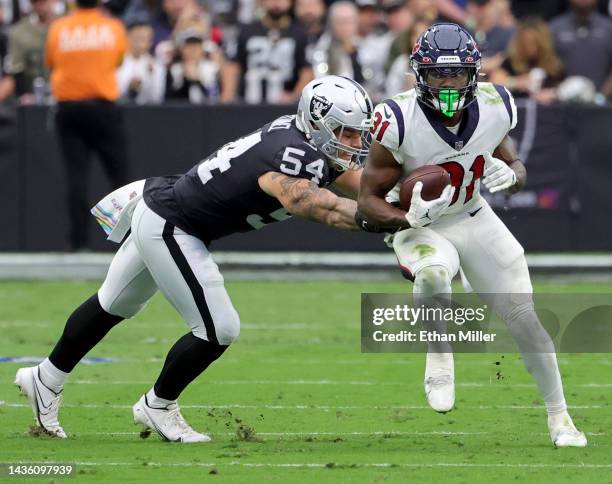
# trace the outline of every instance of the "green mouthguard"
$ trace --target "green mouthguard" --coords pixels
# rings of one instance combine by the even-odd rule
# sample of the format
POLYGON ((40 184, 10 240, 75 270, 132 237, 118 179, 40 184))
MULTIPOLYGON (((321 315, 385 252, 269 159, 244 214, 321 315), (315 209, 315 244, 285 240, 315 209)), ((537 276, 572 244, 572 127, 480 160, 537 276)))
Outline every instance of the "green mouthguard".
POLYGON ((453 108, 458 102, 460 98, 460 94, 458 90, 454 89, 444 89, 439 92, 438 96, 440 101, 441 112, 448 117, 452 117, 457 111, 453 108), (446 107, 441 107, 443 102, 446 107))

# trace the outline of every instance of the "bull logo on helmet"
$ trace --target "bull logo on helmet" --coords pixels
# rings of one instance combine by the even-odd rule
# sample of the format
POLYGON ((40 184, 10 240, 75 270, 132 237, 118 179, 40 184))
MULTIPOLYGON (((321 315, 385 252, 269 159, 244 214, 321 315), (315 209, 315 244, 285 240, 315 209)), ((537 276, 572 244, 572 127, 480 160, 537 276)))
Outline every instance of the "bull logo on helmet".
POLYGON ((324 97, 318 95, 314 95, 311 100, 310 107, 310 113, 313 119, 317 121, 321 120, 330 110, 333 104, 324 97))

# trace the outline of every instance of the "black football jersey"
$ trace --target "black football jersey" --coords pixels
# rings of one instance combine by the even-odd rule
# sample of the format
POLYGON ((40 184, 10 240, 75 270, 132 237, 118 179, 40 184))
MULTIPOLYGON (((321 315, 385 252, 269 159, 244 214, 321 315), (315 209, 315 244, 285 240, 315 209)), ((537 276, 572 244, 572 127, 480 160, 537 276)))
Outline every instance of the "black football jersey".
POLYGON ((308 44, 307 35, 300 25, 292 23, 285 28, 280 30, 267 28, 262 22, 258 21, 251 24, 241 26, 239 35, 235 48, 229 49, 228 54, 229 59, 240 64, 242 73, 239 89, 240 95, 247 103, 254 104, 265 102, 277 102, 281 90, 292 91, 299 77, 299 72, 302 68, 310 66, 306 57, 306 48, 308 44))
POLYGON ((154 177, 146 180, 144 191, 144 200, 151 209, 174 225, 206 242, 237 232, 245 232, 258 229, 270 223, 285 220, 291 216, 277 199, 265 193, 258 184, 258 179, 262 174, 272 171, 310 180, 322 187, 330 184, 339 174, 329 166, 323 153, 311 144, 295 124, 295 116, 283 116, 248 135, 228 143, 196 165, 184 175, 154 177))

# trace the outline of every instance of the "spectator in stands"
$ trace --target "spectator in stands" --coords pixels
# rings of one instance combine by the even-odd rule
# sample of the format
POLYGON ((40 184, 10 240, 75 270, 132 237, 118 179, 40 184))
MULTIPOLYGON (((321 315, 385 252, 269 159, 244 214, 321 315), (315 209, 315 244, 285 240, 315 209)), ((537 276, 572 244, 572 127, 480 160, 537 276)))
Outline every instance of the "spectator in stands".
POLYGON ((185 12, 198 11, 197 2, 194 0, 161 0, 161 7, 155 16, 152 22, 154 32, 153 45, 155 49, 160 42, 171 40, 176 24, 181 16, 185 16, 185 12))
POLYGON ((354 3, 343 0, 333 3, 329 10, 329 16, 328 27, 315 49, 314 57, 317 61, 314 66, 315 76, 336 75, 352 78, 359 83, 363 82, 362 69, 357 57, 357 45, 358 11, 354 3))
MULTIPOLYGON (((396 34, 391 44, 387 58, 385 62, 385 72, 388 73, 395 60, 402 55, 410 53, 413 45, 412 38, 413 31, 410 24, 407 28, 396 34)), ((417 19, 430 25, 439 20, 437 7, 429 0, 409 0, 407 4, 413 19, 417 19)))
POLYGON ((498 25, 499 13, 495 0, 469 0, 468 5, 468 11, 471 16, 472 32, 484 57, 492 57, 504 53, 510 41, 514 29, 501 27, 498 25))
POLYGON ((194 0, 163 0, 163 9, 161 13, 153 24, 154 32, 154 50, 155 56, 166 65, 173 61, 176 47, 175 39, 178 33, 187 30, 198 30, 205 39, 212 35, 210 19, 206 11, 194 0))
POLYGON ((385 85, 386 91, 386 97, 390 97, 413 88, 416 84, 416 79, 411 69, 409 59, 412 48, 415 44, 420 34, 428 28, 431 24, 424 19, 416 19, 411 27, 407 32, 408 35, 404 37, 406 40, 405 52, 395 59, 390 68, 387 76, 385 85))
POLYGON ((383 9, 386 15, 386 25, 388 30, 388 34, 392 39, 399 33, 407 29, 412 25, 413 19, 412 13, 408 6, 407 2, 404 0, 382 0, 383 9))
POLYGON ((470 25, 472 33, 480 48, 483 58, 482 66, 483 72, 487 73, 494 69, 498 68, 504 59, 506 49, 509 43, 513 32, 513 28, 506 28, 499 26, 498 21, 500 12, 494 0, 469 0, 468 5, 468 10, 471 20, 470 25))
POLYGON ((364 78, 363 85, 375 102, 379 101, 384 90, 384 64, 388 54, 390 42, 389 37, 385 36, 386 29, 384 21, 384 11, 377 0, 356 0, 358 11, 358 34, 359 38, 358 47, 358 58, 364 78))
POLYGON ((548 20, 564 11, 567 5, 567 0, 512 0, 511 3, 512 10, 516 18, 520 20, 530 17, 536 17, 548 20))
POLYGON ((121 112, 115 104, 119 94, 116 72, 126 51, 126 32, 121 22, 106 15, 97 6, 97 0, 77 0, 77 7, 72 14, 54 21, 50 26, 46 46, 46 60, 51 70, 51 81, 52 93, 58 102, 55 123, 58 138, 65 164, 68 181, 67 196, 70 215, 70 246, 75 250, 86 248, 88 243, 89 209, 94 202, 87 197, 90 163, 90 155, 94 152, 99 155, 113 189, 125 184, 129 181, 128 172, 126 142, 121 112))
POLYGON ((150 24, 144 21, 135 21, 127 26, 128 42, 128 51, 117 73, 120 93, 122 100, 143 104, 158 103, 162 101, 164 95, 165 67, 149 53, 152 46, 153 30, 150 24))
POLYGON ((493 0, 494 6, 497 12, 497 25, 502 28, 509 29, 513 31, 516 25, 516 19, 513 14, 510 0, 493 0))
POLYGON ((199 31, 189 29, 177 34, 178 59, 168 67, 166 78, 165 100, 180 100, 187 101, 193 104, 216 103, 220 95, 219 74, 223 60, 221 52, 211 40, 205 40, 199 31))
POLYGON ((422 18, 427 20, 432 24, 441 19, 436 3, 429 0, 408 0, 407 4, 414 18, 422 18))
POLYGON ((433 0, 433 4, 435 5, 439 15, 442 20, 449 21, 464 25, 468 23, 468 13, 466 10, 466 0, 433 0))
POLYGON ((297 21, 306 32, 307 38, 306 57, 309 64, 313 65, 314 61, 312 55, 312 51, 321 37, 325 29, 326 13, 327 8, 323 0, 296 0, 294 6, 294 12, 297 21))
POLYGON ((30 2, 26 0, 0 0, 0 24, 11 25, 19 21, 25 12, 29 11, 30 7, 30 2))
POLYGON ((4 101, 14 94, 18 97, 21 104, 30 104, 34 102, 42 102, 46 100, 48 72, 44 65, 44 54, 45 42, 48 28, 55 17, 53 9, 56 0, 32 0, 32 12, 10 27, 8 38, 8 54, 5 67, 6 73, 0 81, 0 102, 4 101))
POLYGON ((507 49, 507 56, 499 68, 490 73, 490 78, 493 82, 505 85, 516 97, 531 97, 542 103, 551 103, 555 98, 555 88, 560 82, 564 76, 562 63, 554 50, 552 36, 547 24, 540 19, 534 18, 525 20, 519 23, 507 49))
POLYGON ((550 24, 555 40, 556 49, 564 64, 567 76, 584 76, 592 81, 596 89, 607 97, 612 96, 612 19, 596 12, 596 0, 570 0, 571 11, 552 20, 550 24))
POLYGON ((312 67, 308 63, 306 57, 307 36, 302 27, 292 20, 291 11, 291 0, 260 0, 264 15, 261 20, 241 27, 236 44, 228 49, 229 64, 222 74, 222 83, 224 87, 222 101, 229 102, 236 100, 238 95, 247 103, 279 103, 286 104, 296 102, 303 88, 313 77, 312 67))
POLYGON ((237 24, 237 12, 239 5, 239 0, 200 0, 200 4, 209 12, 213 25, 225 27, 237 24))

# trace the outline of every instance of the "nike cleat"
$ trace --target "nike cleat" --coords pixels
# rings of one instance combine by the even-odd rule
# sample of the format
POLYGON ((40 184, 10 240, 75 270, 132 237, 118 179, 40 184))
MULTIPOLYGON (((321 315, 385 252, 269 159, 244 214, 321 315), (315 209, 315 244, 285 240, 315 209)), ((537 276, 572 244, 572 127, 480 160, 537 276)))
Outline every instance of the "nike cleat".
POLYGON ((141 434, 142 437, 147 437, 153 431, 157 432, 165 441, 188 443, 192 443, 211 442, 210 436, 195 431, 185 420, 181 413, 177 403, 173 403, 163 408, 154 408, 149 406, 145 394, 140 399, 133 407, 134 423, 143 425, 144 430, 141 434))
POLYGON ((40 377, 39 368, 35 367, 22 368, 17 371, 15 383, 30 402, 38 426, 42 428, 48 435, 60 438, 67 438, 66 434, 60 425, 58 417, 59 410, 62 400, 62 396, 61 392, 57 393, 50 389, 41 381, 40 377))

